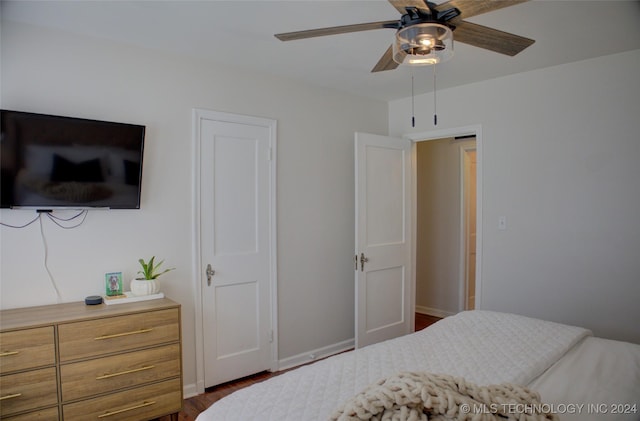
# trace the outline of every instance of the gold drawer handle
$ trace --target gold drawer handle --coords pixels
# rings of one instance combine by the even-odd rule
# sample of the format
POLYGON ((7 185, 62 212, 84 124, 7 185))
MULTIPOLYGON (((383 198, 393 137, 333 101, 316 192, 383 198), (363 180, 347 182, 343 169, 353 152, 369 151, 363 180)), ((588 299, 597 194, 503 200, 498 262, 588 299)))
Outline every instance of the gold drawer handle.
POLYGON ((8 351, 0 353, 0 357, 11 356, 19 354, 19 351, 8 351))
POLYGON ((21 392, 16 394, 13 394, 0 397, 0 401, 6 400, 9 399, 16 398, 22 396, 21 392))
POLYGON ((109 339, 126 336, 145 333, 150 332, 154 329, 152 328, 147 328, 149 329, 144 329, 116 334, 109 335, 105 335, 94 338, 94 340, 102 340, 109 339))
POLYGON ((110 374, 106 374, 101 376, 96 377, 96 380, 106 379, 123 375, 128 374, 135 373, 155 368, 154 364, 149 366, 145 366, 138 368, 124 371, 110 374))
POLYGON ((141 404, 130 407, 114 411, 108 411, 103 414, 99 415, 98 418, 104 418, 115 415, 125 412, 130 411, 141 408, 153 405, 157 402, 154 401, 145 401, 141 404))

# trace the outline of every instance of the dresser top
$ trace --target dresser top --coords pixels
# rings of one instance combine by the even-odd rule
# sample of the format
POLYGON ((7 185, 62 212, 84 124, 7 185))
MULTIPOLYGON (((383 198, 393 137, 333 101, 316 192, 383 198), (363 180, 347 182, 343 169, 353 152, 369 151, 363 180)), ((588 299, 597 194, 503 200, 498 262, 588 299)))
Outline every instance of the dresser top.
POLYGON ((73 321, 89 320, 93 319, 138 313, 142 311, 152 311, 180 307, 179 304, 167 298, 111 305, 87 305, 83 302, 76 302, 30 307, 2 310, 0 314, 0 331, 46 326, 73 321))

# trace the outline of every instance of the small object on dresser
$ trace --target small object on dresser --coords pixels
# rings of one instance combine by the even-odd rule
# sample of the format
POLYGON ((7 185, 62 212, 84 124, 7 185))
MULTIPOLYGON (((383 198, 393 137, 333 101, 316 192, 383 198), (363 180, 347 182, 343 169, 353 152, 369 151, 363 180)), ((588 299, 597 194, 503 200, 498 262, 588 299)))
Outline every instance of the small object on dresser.
POLYGON ((142 275, 130 281, 130 290, 133 295, 138 296, 146 296, 160 293, 160 286, 158 278, 165 273, 175 269, 176 268, 171 268, 163 270, 160 269, 164 261, 165 260, 161 260, 157 263, 155 263, 155 256, 152 256, 146 263, 143 258, 138 260, 138 261, 142 270, 138 271, 138 275, 142 275))
POLYGON ((103 300, 101 296, 87 296, 85 299, 85 304, 88 305, 97 305, 102 304, 103 300))
POLYGON ((165 298, 164 293, 160 292, 159 293, 139 296, 135 295, 130 291, 125 291, 123 295, 110 297, 105 295, 104 300, 104 304, 107 305, 120 304, 152 300, 156 299, 165 298))
POLYGON ((123 289, 122 272, 111 272, 105 274, 105 278, 106 296, 118 296, 123 294, 123 289))

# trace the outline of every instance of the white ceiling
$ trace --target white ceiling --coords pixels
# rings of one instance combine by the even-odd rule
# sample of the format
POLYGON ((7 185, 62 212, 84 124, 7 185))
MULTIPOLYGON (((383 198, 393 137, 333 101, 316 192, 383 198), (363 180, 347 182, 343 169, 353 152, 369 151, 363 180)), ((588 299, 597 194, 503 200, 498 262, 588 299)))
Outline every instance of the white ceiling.
MULTIPOLYGON (((297 79, 313 84, 372 98, 387 100, 411 96, 411 71, 416 77, 415 93, 432 91, 431 68, 404 68, 372 74, 370 70, 393 40, 394 30, 386 29, 286 42, 278 41, 272 34, 322 27, 395 19, 401 16, 386 0, 364 0, 352 1, 318 0, 276 1, 272 0, 236 1, 141 1, 14 1, 2 0, 2 19, 19 21, 181 54, 196 55, 215 61, 297 79)), ((536 43, 515 57, 509 57, 456 42, 454 58, 437 66, 437 87, 441 89, 526 71, 640 48, 640 1, 596 0, 533 0, 528 2, 474 17, 470 21, 534 39, 536 43)))

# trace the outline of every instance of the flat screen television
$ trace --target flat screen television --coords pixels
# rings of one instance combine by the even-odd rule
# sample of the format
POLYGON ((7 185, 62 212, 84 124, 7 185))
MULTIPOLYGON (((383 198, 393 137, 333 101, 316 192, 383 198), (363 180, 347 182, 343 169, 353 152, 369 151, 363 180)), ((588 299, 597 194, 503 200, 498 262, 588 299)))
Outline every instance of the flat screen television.
POLYGON ((145 126, 8 110, 0 110, 1 208, 23 208, 43 210, 63 209, 140 209, 141 183, 145 126))

